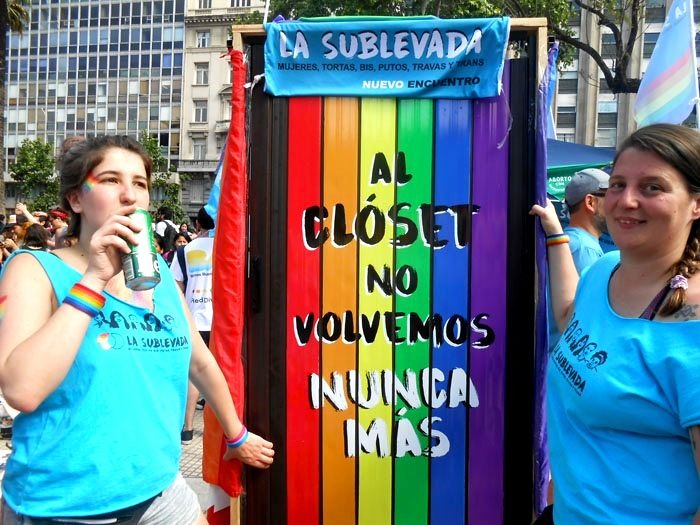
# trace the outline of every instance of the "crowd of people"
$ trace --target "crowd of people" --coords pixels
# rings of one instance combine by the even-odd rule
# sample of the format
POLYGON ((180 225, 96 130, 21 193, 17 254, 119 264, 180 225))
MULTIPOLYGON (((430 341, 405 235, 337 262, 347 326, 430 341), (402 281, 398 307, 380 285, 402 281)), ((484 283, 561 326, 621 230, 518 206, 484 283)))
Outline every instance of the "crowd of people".
MULTIPOLYGON (((208 347, 168 266, 161 258, 160 281, 148 290, 127 287, 121 261, 137 245, 142 226, 130 216, 138 209, 149 209, 151 159, 136 140, 123 136, 103 136, 79 140, 65 147, 60 164, 60 209, 48 210, 44 224, 55 214, 66 216, 51 232, 41 223, 42 212, 30 213, 20 204, 9 229, 17 236, 0 273, 0 303, 4 312, 0 326, 0 388, 8 404, 18 411, 13 427, 12 448, 3 477, 1 522, 5 525, 56 523, 106 523, 194 525, 206 524, 197 497, 179 473, 181 439, 189 383, 206 398, 224 433, 223 460, 236 459, 249 466, 267 469, 274 460, 273 444, 246 428, 236 411, 224 376, 208 347), (46 239, 52 232, 55 244, 31 248, 35 235, 46 239), (58 231, 67 222, 64 234, 58 231)), ((156 237, 167 252, 165 231, 156 237)), ((170 210, 158 210, 164 218, 170 210)))
POLYGON ((68 213, 58 205, 46 211, 29 211, 24 203, 16 202, 15 213, 7 216, 0 214, 0 264, 9 257, 11 253, 20 248, 35 250, 48 250, 67 246, 71 241, 65 234, 68 217, 68 213))
MULTIPOLYGON (((0 266, 17 249, 43 250, 48 251, 72 246, 78 241, 74 235, 67 236, 69 213, 60 206, 51 207, 48 211, 36 210, 30 212, 25 204, 19 201, 15 205, 14 214, 7 216, 0 213, 0 266)), ((154 238, 158 252, 169 265, 171 263, 176 249, 184 246, 197 237, 198 233, 190 227, 189 222, 182 222, 169 240, 165 235, 165 220, 159 220, 154 231, 154 238)), ((173 217, 173 210, 168 207, 160 207, 157 212, 157 217, 173 217)), ((166 220, 172 224, 171 220, 166 220)))

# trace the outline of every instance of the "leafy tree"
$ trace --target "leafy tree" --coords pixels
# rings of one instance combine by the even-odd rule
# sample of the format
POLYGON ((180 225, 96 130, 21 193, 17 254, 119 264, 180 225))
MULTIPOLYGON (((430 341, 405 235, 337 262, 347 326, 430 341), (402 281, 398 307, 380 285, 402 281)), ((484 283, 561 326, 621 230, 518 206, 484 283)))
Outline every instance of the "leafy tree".
POLYGON ((628 72, 633 49, 641 36, 640 30, 645 10, 644 0, 565 0, 351 0, 328 0, 321 2, 315 0, 273 0, 271 11, 289 18, 370 14, 375 15, 419 15, 432 14, 443 18, 482 17, 506 15, 514 17, 547 17, 549 32, 564 44, 560 52, 560 63, 569 64, 577 51, 589 54, 598 66, 608 86, 613 93, 633 93, 638 90, 640 78, 630 78, 628 72), (580 11, 589 13, 598 25, 609 29, 614 39, 614 54, 605 58, 613 58, 611 68, 594 46, 575 37, 569 23, 580 11))
MULTIPOLYGON (((152 193, 164 196, 159 200, 151 200, 151 205, 153 209, 157 209, 162 206, 170 207, 173 211, 174 215, 174 222, 177 223, 187 219, 187 215, 181 206, 180 191, 180 185, 176 183, 170 182, 171 175, 176 171, 163 154, 158 139, 149 135, 146 130, 142 130, 141 135, 139 140, 153 162, 151 182, 152 193)), ((182 174, 180 178, 185 178, 182 174)))
POLYGON ((642 28, 645 6, 645 0, 572 0, 571 4, 563 4, 558 0, 548 0, 540 4, 536 0, 504 0, 510 4, 507 12, 517 16, 547 16, 549 32, 563 43, 591 56, 600 70, 608 86, 613 93, 637 93, 641 79, 629 77, 629 68, 633 50, 635 45, 641 45, 642 28), (612 58, 612 68, 607 64, 599 51, 587 42, 576 38, 568 23, 580 10, 581 17, 586 13, 592 16, 597 25, 609 29, 614 41, 614 54, 605 58, 612 58))
POLYGON ((30 210, 47 210, 60 202, 59 193, 59 180, 55 170, 55 160, 53 154, 53 146, 40 139, 25 139, 21 144, 17 152, 16 159, 10 167, 11 176, 18 184, 19 193, 18 200, 24 200, 30 210))
MULTIPOLYGON (((6 58, 7 44, 6 34, 8 29, 21 34, 25 25, 29 19, 27 8, 29 4, 29 0, 0 0, 0 26, 2 37, 0 40, 0 101, 5 101, 6 58)), ((4 112, 0 110, 0 174, 4 172, 5 157, 4 142, 4 129, 5 119, 4 112)), ((4 177, 0 175, 0 210, 5 210, 5 188, 4 177)))
POLYGON ((412 3, 399 0, 328 0, 321 2, 314 0, 272 0, 270 12, 275 14, 269 17, 273 19, 275 15, 280 14, 286 18, 316 17, 323 16, 380 15, 405 15, 414 14, 412 6, 407 5, 412 3))
POLYGON ((251 12, 247 12, 239 14, 233 16, 233 24, 236 25, 259 24, 263 23, 263 14, 259 11, 255 11, 251 12))

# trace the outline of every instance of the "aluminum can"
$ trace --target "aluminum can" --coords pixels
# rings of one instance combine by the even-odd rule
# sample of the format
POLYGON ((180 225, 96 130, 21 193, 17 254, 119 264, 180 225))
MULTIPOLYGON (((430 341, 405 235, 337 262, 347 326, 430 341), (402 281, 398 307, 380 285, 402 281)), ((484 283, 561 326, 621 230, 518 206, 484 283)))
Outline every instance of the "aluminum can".
POLYGON ((135 222, 142 227, 141 231, 136 233, 139 243, 135 245, 128 243, 132 253, 122 255, 122 263, 126 286, 134 291, 141 291, 153 288, 160 282, 159 264, 154 239, 151 215, 147 210, 138 209, 129 216, 135 222))

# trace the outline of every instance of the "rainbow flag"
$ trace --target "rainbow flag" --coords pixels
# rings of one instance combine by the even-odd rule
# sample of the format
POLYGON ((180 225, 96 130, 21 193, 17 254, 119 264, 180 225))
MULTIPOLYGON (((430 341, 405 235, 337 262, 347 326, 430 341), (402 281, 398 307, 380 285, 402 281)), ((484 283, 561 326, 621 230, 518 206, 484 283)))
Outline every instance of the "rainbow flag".
POLYGON ((688 117, 699 97, 696 69, 695 32, 692 8, 692 2, 688 0, 675 0, 670 8, 664 25, 639 88, 635 105, 635 119, 640 126, 656 123, 680 124, 688 117))
POLYGON ((287 267, 289 271, 286 298, 286 434, 284 439, 288 525, 337 525, 502 523, 504 418, 505 281, 508 156, 508 95, 478 101, 339 97, 293 97, 288 100, 287 184, 287 267))

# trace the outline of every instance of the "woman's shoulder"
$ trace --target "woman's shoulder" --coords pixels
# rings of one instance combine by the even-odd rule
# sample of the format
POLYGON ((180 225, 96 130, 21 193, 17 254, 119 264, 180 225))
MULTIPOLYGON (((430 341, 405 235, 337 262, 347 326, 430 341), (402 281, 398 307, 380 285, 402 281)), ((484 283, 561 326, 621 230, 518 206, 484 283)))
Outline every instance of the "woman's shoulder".
POLYGON ((37 276, 37 270, 43 269, 44 273, 55 278, 68 277, 69 268, 76 269, 56 253, 56 251, 30 250, 22 249, 14 252, 7 260, 2 268, 2 276, 9 272, 20 278, 25 274, 32 276, 37 276))
POLYGON ((16 250, 7 260, 3 265, 0 274, 0 282, 3 286, 9 286, 14 287, 21 286, 25 283, 34 285, 44 285, 51 287, 46 265, 42 259, 49 254, 45 252, 41 253, 27 250, 16 250))
POLYGON ((582 270, 581 275, 581 282, 585 279, 590 279, 593 275, 596 280, 607 277, 608 278, 619 264, 620 260, 620 256, 619 251, 615 250, 607 253, 603 255, 594 262, 582 270))

